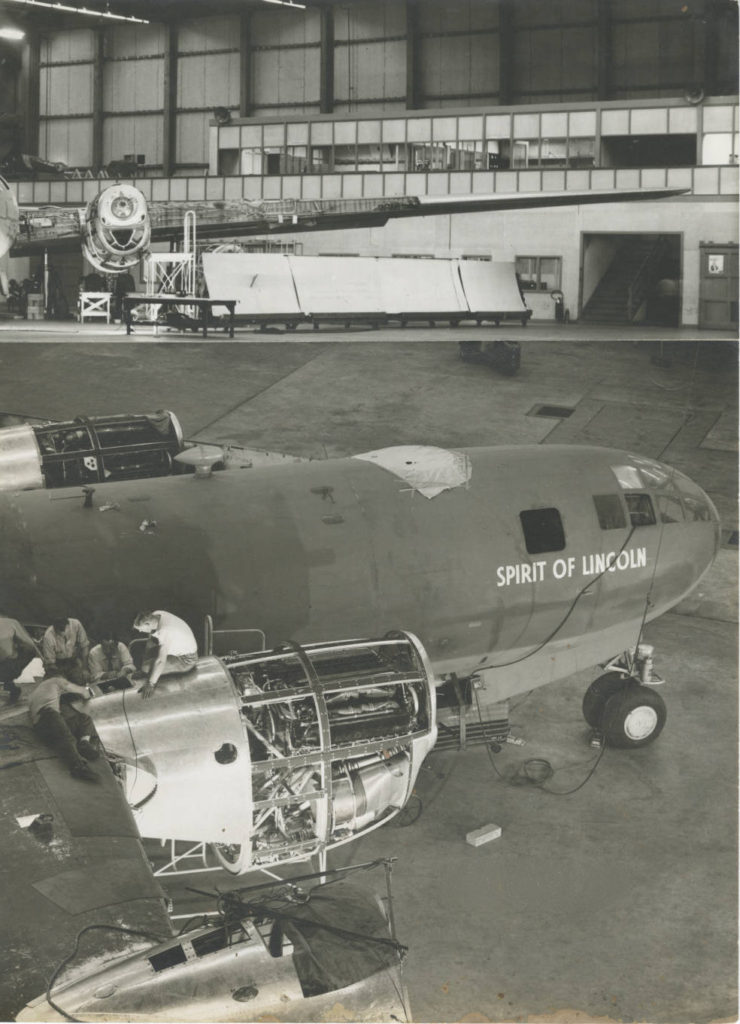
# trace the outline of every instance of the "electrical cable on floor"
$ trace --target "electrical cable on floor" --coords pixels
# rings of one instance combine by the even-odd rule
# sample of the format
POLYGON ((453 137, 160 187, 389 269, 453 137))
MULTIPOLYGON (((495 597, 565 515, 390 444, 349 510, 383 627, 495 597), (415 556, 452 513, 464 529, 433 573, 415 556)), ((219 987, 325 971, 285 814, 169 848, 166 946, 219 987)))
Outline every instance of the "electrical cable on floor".
MULTIPOLYGON (((512 777, 505 776, 495 764, 493 747, 501 748, 492 741, 488 741, 486 737, 485 724, 483 720, 477 693, 473 690, 475 698, 478 718, 484 735, 486 752, 495 774, 505 783, 512 786, 528 783, 551 795, 564 796, 570 795, 580 790, 593 776, 605 752, 607 745, 605 740, 590 770, 584 779, 573 789, 562 791, 549 789, 545 785, 557 772, 579 766, 578 762, 555 769, 548 760, 541 758, 529 758, 522 763, 517 770, 517 774, 512 777)), ((593 758, 581 763, 587 766, 593 758)))

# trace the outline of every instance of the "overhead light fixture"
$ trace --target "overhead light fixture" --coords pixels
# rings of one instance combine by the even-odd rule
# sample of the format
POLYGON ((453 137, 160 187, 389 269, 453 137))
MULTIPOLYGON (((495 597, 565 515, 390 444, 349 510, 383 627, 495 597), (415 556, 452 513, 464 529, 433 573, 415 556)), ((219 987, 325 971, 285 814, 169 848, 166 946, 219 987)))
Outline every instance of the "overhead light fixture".
POLYGON ((293 2, 293 0, 264 0, 262 1, 288 7, 299 9, 306 9, 306 3, 293 2))
POLYGON ((0 27, 0 38, 16 41, 25 38, 26 33, 20 29, 8 27, 0 27))
POLYGON ((98 18, 104 18, 144 24, 150 24, 149 20, 127 15, 114 14, 108 10, 98 11, 83 7, 79 7, 47 0, 5 0, 5 2, 19 3, 28 6, 44 8, 59 12, 66 12, 98 18))

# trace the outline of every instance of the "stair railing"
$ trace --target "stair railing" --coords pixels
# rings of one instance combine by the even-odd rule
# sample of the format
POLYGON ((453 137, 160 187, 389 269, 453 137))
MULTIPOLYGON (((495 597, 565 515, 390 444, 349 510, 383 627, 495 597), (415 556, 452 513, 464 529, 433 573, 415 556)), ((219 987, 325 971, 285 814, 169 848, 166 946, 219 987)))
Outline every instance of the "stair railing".
POLYGON ((659 237, 639 265, 628 286, 627 293, 627 320, 631 321, 646 297, 651 284, 653 272, 665 253, 666 241, 663 237, 659 237))

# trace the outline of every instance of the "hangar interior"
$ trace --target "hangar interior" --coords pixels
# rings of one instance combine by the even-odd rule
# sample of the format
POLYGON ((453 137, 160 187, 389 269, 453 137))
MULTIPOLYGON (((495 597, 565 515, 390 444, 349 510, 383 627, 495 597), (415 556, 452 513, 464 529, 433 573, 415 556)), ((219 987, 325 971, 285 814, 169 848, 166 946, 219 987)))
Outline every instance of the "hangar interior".
MULTIPOLYGON (((645 629, 669 715, 657 741, 638 750, 607 749, 598 761, 581 708, 585 690, 601 670, 595 666, 510 701, 511 742, 490 743, 494 728, 470 712, 467 744, 461 749, 450 717, 417 780, 406 816, 330 853, 329 867, 362 864, 393 856, 393 904, 398 937, 409 949, 404 966, 409 1020, 428 1021, 602 1020, 707 1023, 737 1015, 737 346, 713 340, 684 344, 527 338, 520 372, 515 378, 459 359, 456 344, 419 334, 405 339, 360 335, 350 342, 322 335, 310 344, 277 337, 243 343, 38 339, 0 345, 0 407, 66 422, 81 412, 102 418, 161 405, 176 412, 186 438, 259 448, 307 459, 320 484, 333 459, 389 445, 425 443, 455 450, 482 445, 536 445, 555 459, 560 446, 607 445, 675 466, 704 489, 722 516, 722 542, 713 567, 691 596, 645 629), (465 841, 469 832, 499 826, 500 836, 476 848, 465 841), (546 762, 555 772, 542 786, 526 781, 527 771, 546 762)), ((53 843, 19 832, 12 814, 32 814, 50 785, 59 800, 63 782, 50 774, 55 758, 44 761, 45 782, 11 778, 19 756, 6 731, 13 712, 2 703, 0 733, 4 739, 2 877, 5 968, 0 977, 0 1009, 7 1020, 41 991, 83 927, 105 920, 106 856, 115 867, 113 921, 130 919, 120 826, 107 834, 100 822, 113 792, 68 779, 74 803, 69 828, 86 843, 72 864, 62 858, 71 838, 56 806, 53 843)), ((55 525, 62 513, 78 519, 92 539, 113 527, 129 503, 118 483, 98 484, 89 510, 84 510, 80 488, 36 492, 46 533, 39 543, 42 559, 66 548, 55 525)), ((213 909, 213 891, 229 892, 246 880, 212 867, 209 872, 152 879, 137 895, 163 885, 179 929, 213 909)), ((335 503, 313 495, 326 521, 313 572, 332 572, 326 546, 342 543, 335 503)), ((107 600, 73 604, 92 637, 101 614, 115 612, 125 595, 110 585, 107 600)), ((464 542, 452 525, 447 544, 427 553, 430 582, 464 542)), ((213 495, 225 484, 216 473, 211 480, 186 479, 180 518, 200 488, 213 495)), ((144 479, 131 507, 138 524, 156 497, 156 479, 144 479)), ((149 838, 144 844, 147 860, 158 871, 170 858, 170 845, 149 838)), ((351 582, 333 581, 346 600, 333 626, 363 598, 351 582)), ((100 931, 83 937, 81 950, 100 959, 107 936, 100 931)), ((221 541, 230 558, 239 560, 235 524, 221 541)), ((548 501, 548 490, 522 473, 522 487, 548 501)), ((187 548, 172 564, 182 577, 195 552, 187 548)), ((77 547, 66 563, 73 578, 83 571, 77 547)), ((248 1002, 235 1004, 239 1020, 254 1019, 248 1002)), ((133 529, 143 545, 158 545, 157 536, 133 529)), ((310 1019, 291 1001, 289 1020, 310 1019)), ((118 614, 114 619, 127 640, 131 625, 118 614)), ((303 874, 310 866, 298 863, 278 873, 303 874)), ((157 514, 163 541, 173 524, 157 514)), ((404 609, 395 608, 393 622, 405 627, 404 609)), ((405 494, 416 510, 426 497, 405 494)), ((347 1019, 346 1008, 336 1009, 330 1019, 347 1019)), ((259 570, 256 557, 247 581, 253 583, 259 570)))
MULTIPOLYGON (((79 250, 0 257, 0 272, 17 281, 50 281, 36 325, 0 300, 0 618, 16 615, 43 637, 61 612, 82 619, 94 643, 112 628, 128 643, 144 599, 189 621, 205 663, 159 688, 98 693, 96 726, 123 744, 88 768, 102 783, 74 776, 29 724, 38 675, 0 694, 0 930, 6 955, 0 978, 0 1018, 15 1019, 244 1020, 590 1021, 701 1024, 737 1018, 738 87, 737 2, 726 0, 218 0, 147 0, 0 0, 0 173, 20 207, 53 226, 118 182, 183 217, 200 204, 275 201, 289 219, 300 202, 391 205, 402 195, 423 200, 678 189, 662 201, 439 215, 347 229, 198 239, 198 254, 216 279, 253 281, 257 257, 279 261, 286 295, 307 279, 327 297, 365 286, 365 266, 382 257, 388 286, 441 294, 446 264, 472 283, 506 263, 534 321, 527 329, 454 323, 450 330, 350 329, 343 317, 318 333, 241 333, 234 343, 93 323, 73 324, 80 280, 92 273, 79 250), (318 1009, 287 970, 295 948, 255 912, 240 937, 260 950, 259 973, 209 975, 214 958, 240 956, 226 922, 256 821, 296 904, 314 833, 341 836, 328 861, 342 870, 393 857, 394 888, 381 891, 381 929, 403 942, 403 983, 391 974, 386 1004, 367 987, 318 1009), (305 658, 310 644, 395 644, 402 631, 425 671, 354 660, 340 701, 305 658), (247 633, 253 659, 291 660, 298 687, 241 670, 240 691, 219 689, 247 633), (179 816, 197 814, 230 835, 192 845, 179 816), (93 972, 87 1007, 74 1013, 67 968, 72 978, 93 972), (139 730, 168 741, 166 759, 138 750, 139 730), (113 1006, 129 982, 120 955, 138 958, 127 1011, 113 1006), (453 655, 467 644, 480 669, 458 678, 453 655), (211 708, 232 714, 226 738, 205 726, 211 708), (635 716, 621 707, 627 681, 641 690, 635 716), (604 633, 645 649, 600 649, 604 633), (149 944, 165 926, 171 946, 148 956, 149 944), (330 746, 349 735, 335 778, 330 746), (249 763, 233 789, 221 779, 249 763), (124 938, 122 921, 145 931, 124 938)), ((165 267, 184 254, 153 244, 165 267)), ((137 266, 130 275, 137 294, 147 282, 137 266)), ((323 876, 325 848, 309 864, 323 876)))
MULTIPOLYGON (((330 3, 216 2, 205 18, 199 4, 122 0, 119 9, 131 23, 63 13, 6 0, 0 10, 25 36, 22 40, 1 39, 3 84, 0 114, 1 168, 22 205, 85 205, 107 179, 132 181, 151 200, 182 204, 235 199, 312 200, 659 188, 686 189, 686 194, 648 206, 584 206, 548 212, 545 236, 537 211, 433 217, 425 221, 395 221, 386 227, 252 239, 251 248, 311 255, 513 260, 534 319, 553 320, 558 315, 557 292, 572 321, 737 329, 737 4, 732 0, 652 1, 565 0, 438 3, 434 0, 330 3)), ((54 268, 61 296, 58 308, 74 309, 79 278, 87 270, 76 256, 58 255, 54 268)), ((10 262, 6 273, 17 281, 31 276, 37 268, 22 260, 10 262)))

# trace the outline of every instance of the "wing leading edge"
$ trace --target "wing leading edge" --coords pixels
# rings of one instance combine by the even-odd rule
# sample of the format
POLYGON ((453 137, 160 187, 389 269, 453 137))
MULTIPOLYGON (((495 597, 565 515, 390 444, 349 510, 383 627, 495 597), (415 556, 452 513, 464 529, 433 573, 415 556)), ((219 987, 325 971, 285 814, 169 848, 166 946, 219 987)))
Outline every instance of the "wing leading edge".
MULTIPOLYGON (((169 201, 145 203, 152 241, 172 239, 181 234, 184 211, 195 211, 199 238, 240 237, 268 234, 381 226, 390 220, 439 215, 551 208, 562 206, 657 200, 685 194, 686 189, 637 189, 610 191, 521 193, 434 198, 409 196, 376 198, 311 200, 295 199, 255 201, 247 200, 216 200, 187 203, 169 201)), ((55 251, 73 248, 80 244, 90 222, 90 208, 46 206, 20 209, 17 237, 11 249, 11 256, 31 255, 44 249, 55 251)), ((106 191, 122 187, 113 184, 106 191)))

